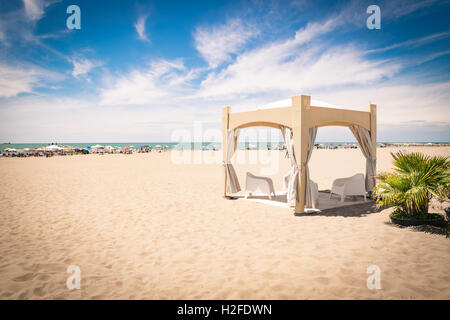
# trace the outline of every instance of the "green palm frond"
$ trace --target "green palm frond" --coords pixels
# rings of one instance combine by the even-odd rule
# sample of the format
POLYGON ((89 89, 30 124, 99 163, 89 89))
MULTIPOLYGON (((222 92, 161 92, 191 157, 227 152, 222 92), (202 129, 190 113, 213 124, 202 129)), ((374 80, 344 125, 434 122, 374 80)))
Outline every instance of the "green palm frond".
POLYGON ((413 153, 406 153, 401 151, 392 154, 395 173, 383 173, 378 176, 380 182, 374 189, 374 193, 376 197, 378 206, 386 205, 395 207, 400 210, 411 215, 422 214, 427 212, 429 202, 432 196, 442 199, 448 199, 450 196, 450 163, 447 157, 425 155, 417 152, 413 153))
POLYGON ((429 158, 429 157, 423 154, 419 153, 407 153, 400 151, 395 154, 391 152, 393 159, 393 163, 395 167, 394 170, 400 173, 407 174, 417 170, 420 171, 422 170, 424 165, 429 158))

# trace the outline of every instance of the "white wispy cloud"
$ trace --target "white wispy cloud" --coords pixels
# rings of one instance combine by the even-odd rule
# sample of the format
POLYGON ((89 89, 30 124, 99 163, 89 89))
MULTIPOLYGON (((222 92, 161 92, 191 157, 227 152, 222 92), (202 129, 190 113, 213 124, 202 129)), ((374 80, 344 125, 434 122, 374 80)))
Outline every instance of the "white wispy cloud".
POLYGON ((167 103, 167 100, 176 100, 186 89, 185 85, 197 75, 196 70, 187 70, 182 60, 178 59, 173 61, 163 60, 154 61, 143 70, 134 70, 122 75, 116 75, 111 79, 106 81, 112 84, 100 91, 102 105, 139 105, 144 104, 153 105, 157 103, 167 103))
POLYGON ((397 19, 417 11, 419 10, 423 10, 433 5, 438 3, 438 0, 418 0, 420 1, 403 0, 391 1, 387 0, 382 2, 380 6, 382 9, 382 17, 386 17, 389 19, 397 19))
POLYGON ((232 19, 222 25, 211 27, 199 27, 195 30, 194 35, 195 47, 206 61, 210 67, 214 68, 231 59, 231 54, 238 53, 249 40, 259 34, 259 30, 255 27, 244 23, 239 19, 232 19))
POLYGON ((7 12, 0 12, 0 43, 7 47, 12 51, 16 44, 25 45, 31 48, 41 50, 45 50, 45 54, 50 53, 56 57, 66 59, 66 57, 60 51, 45 43, 43 40, 51 38, 60 38, 70 33, 63 23, 60 30, 38 35, 35 33, 37 21, 44 17, 46 8, 50 5, 61 1, 62 0, 43 0, 33 1, 27 0, 24 4, 24 8, 20 8, 7 12))
MULTIPOLYGON (((362 86, 375 83, 382 79, 391 77, 403 67, 398 63, 393 63, 382 60, 368 60, 364 51, 353 46, 337 46, 325 49, 321 41, 321 36, 330 33, 344 22, 337 16, 321 22, 311 23, 300 29, 291 37, 282 41, 266 44, 256 48, 236 53, 235 59, 229 53, 239 51, 234 43, 229 49, 215 54, 215 50, 199 51, 212 53, 208 57, 210 66, 215 66, 229 60, 227 67, 217 71, 205 69, 188 69, 180 60, 174 61, 161 60, 153 63, 146 69, 137 69, 121 75, 116 75, 108 87, 101 89, 101 104, 106 105, 129 105, 162 103, 172 100, 183 99, 195 103, 202 99, 212 99, 216 101, 223 99, 250 99, 258 93, 270 97, 269 91, 275 97, 284 94, 307 92, 335 87, 342 88, 349 85, 362 86), (199 79, 203 79, 199 85, 191 82, 199 79), (315 45, 309 45, 313 41, 315 45)), ((220 34, 231 24, 211 29, 215 31, 203 35, 205 39, 214 34, 220 34)), ((198 28, 194 37, 199 37, 198 28)))
MULTIPOLYGON (((165 60, 158 60, 143 68, 132 70, 124 74, 114 75, 107 80, 108 86, 100 89, 102 105, 135 105, 164 103, 168 100, 176 101, 177 99, 194 100, 209 98, 219 99, 228 95, 228 99, 238 95, 274 90, 287 92, 300 87, 301 76, 307 80, 312 77, 318 78, 326 69, 322 62, 315 63, 314 68, 302 70, 307 63, 313 60, 317 53, 317 49, 299 50, 299 46, 332 30, 342 22, 338 18, 333 18, 321 23, 311 23, 296 32, 295 36, 282 42, 274 43, 252 50, 246 50, 242 47, 250 37, 255 36, 259 32, 253 27, 244 26, 241 20, 235 19, 224 25, 207 29, 197 28, 194 36, 198 50, 209 64, 209 68, 187 68, 181 59, 171 61, 165 60), (215 67, 227 61, 230 65, 217 73, 210 68, 215 67), (191 82, 199 79, 204 79, 200 86, 191 82)), ((344 60, 350 60, 342 68, 350 77, 367 69, 354 80, 355 83, 366 75, 373 73, 372 79, 377 77, 375 69, 380 63, 367 63, 350 49, 342 50, 322 56, 324 61, 328 61, 328 65, 333 64, 337 66, 344 60), (348 68, 352 63, 357 65, 348 68)), ((327 76, 326 86, 341 81, 342 73, 332 76, 327 76)), ((377 73, 384 75, 383 70, 377 73)))
POLYGON ((20 93, 32 92, 33 85, 38 82, 38 77, 39 73, 34 70, 26 70, 19 68, 15 68, 3 65, 0 65, 0 97, 11 97, 15 96, 20 93))
POLYGON ((59 2, 62 0, 23 0, 24 8, 26 15, 30 20, 35 21, 40 20, 45 14, 45 9, 50 5, 57 2, 59 2))
POLYGON ((318 43, 314 46, 303 46, 333 30, 340 23, 339 19, 332 18, 322 23, 312 23, 297 31, 295 36, 284 41, 268 44, 255 49, 246 51, 239 55, 236 60, 224 69, 217 72, 211 72, 202 83, 198 95, 204 98, 215 98, 224 96, 249 95, 266 92, 270 90, 280 92, 292 92, 307 91, 334 86, 338 87, 346 85, 362 85, 377 81, 385 77, 391 77, 400 69, 399 65, 382 61, 370 60, 365 57, 363 51, 351 46, 337 46, 324 50, 322 44, 318 43))
POLYGON ((23 0, 25 12, 29 19, 34 20, 38 20, 44 15, 45 1, 41 0, 23 0))
POLYGON ((149 41, 149 39, 146 33, 146 21, 148 17, 148 14, 144 15, 141 15, 138 19, 134 26, 138 35, 139 39, 145 41, 149 41))
POLYGON ((10 65, 0 64, 0 97, 3 98, 13 97, 21 93, 33 93, 33 89, 36 87, 43 87, 48 81, 61 80, 60 76, 54 73, 35 66, 18 67, 10 65))
POLYGON ((444 51, 434 52, 434 53, 423 56, 419 58, 415 59, 416 64, 419 65, 427 62, 432 61, 439 58, 450 54, 450 50, 446 50, 444 51))
POLYGON ((436 33, 422 37, 401 42, 388 46, 367 51, 368 53, 372 53, 383 52, 399 48, 412 48, 422 46, 431 43, 431 42, 443 40, 449 37, 450 37, 450 31, 444 31, 446 32, 442 32, 436 33))
POLYGON ((344 22, 342 18, 342 15, 338 15, 321 22, 308 23, 305 27, 300 29, 296 32, 294 40, 288 42, 297 45, 303 44, 308 42, 322 35, 330 32, 334 30, 339 26, 343 24, 344 22))
POLYGON ((102 65, 102 63, 98 61, 94 60, 90 60, 85 58, 73 58, 69 61, 71 61, 73 65, 73 68, 72 75, 77 78, 84 75, 88 74, 91 70, 97 67, 102 65))

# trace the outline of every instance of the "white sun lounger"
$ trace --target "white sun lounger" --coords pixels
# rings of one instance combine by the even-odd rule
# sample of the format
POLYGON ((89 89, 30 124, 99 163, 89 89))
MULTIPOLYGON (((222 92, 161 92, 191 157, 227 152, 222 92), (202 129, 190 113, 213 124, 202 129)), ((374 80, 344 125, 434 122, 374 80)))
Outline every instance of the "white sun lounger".
POLYGON ((366 195, 365 182, 364 175, 360 173, 350 177, 346 178, 342 178, 334 180, 332 186, 330 194, 330 199, 333 193, 341 196, 341 202, 344 202, 345 196, 355 196, 360 195, 364 196, 365 201, 367 201, 366 195))
POLYGON ((246 175, 246 179, 245 198, 247 199, 249 195, 255 194, 260 195, 260 194, 264 195, 268 195, 270 200, 272 199, 272 195, 275 196, 275 192, 272 179, 266 177, 256 176, 247 171, 246 175))

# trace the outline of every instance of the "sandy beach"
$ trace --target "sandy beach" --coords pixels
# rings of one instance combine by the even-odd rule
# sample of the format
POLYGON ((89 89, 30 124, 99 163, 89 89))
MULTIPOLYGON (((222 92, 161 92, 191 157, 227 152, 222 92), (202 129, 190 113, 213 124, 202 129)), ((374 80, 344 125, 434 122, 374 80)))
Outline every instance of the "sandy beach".
MULTIPOLYGON (((445 235, 392 225, 388 216, 391 209, 379 210, 371 203, 295 217, 291 210, 249 201, 223 199, 222 170, 221 164, 174 164, 170 153, 151 153, 142 154, 84 155, 47 158, 0 158, 0 299, 450 299, 450 240, 445 235), (78 265, 81 270, 81 289, 70 291, 66 286, 68 265, 78 265), (372 264, 381 269, 381 290, 369 290, 366 285, 367 269, 372 264)), ((329 189, 334 179, 365 171, 365 160, 360 150, 314 150, 310 163, 312 179, 319 184, 319 189, 329 189)), ((241 185, 245 185, 245 171, 272 177, 276 188, 281 188, 281 178, 288 170, 288 164, 282 151, 273 151, 279 162, 274 171, 269 165, 246 164, 236 166, 241 185)), ((399 148, 377 149, 377 172, 391 170, 390 152, 399 148)), ((450 147, 410 147, 403 150, 450 156, 450 147)), ((252 152, 237 151, 245 158, 252 152)), ((431 212, 443 212, 433 208, 431 212)))

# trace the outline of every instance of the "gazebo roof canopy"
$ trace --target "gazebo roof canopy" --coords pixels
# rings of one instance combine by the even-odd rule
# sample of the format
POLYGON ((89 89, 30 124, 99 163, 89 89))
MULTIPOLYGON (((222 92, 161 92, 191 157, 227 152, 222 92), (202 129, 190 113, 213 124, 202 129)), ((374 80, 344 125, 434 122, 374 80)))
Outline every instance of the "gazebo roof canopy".
MULTIPOLYGON (((276 101, 253 109, 251 110, 257 110, 268 109, 277 108, 288 107, 292 106, 292 101, 290 97, 289 99, 285 99, 276 101)), ((335 108, 339 109, 340 107, 337 106, 323 101, 312 99, 311 100, 311 105, 314 106, 320 107, 335 108)))
POLYGON ((228 118, 228 129, 238 129, 255 126, 266 126, 276 128, 287 127, 291 128, 298 127, 310 128, 334 125, 343 126, 357 125, 371 131, 371 109, 364 111, 341 108, 329 103, 318 100, 313 100, 310 96, 300 95, 294 96, 290 99, 282 100, 270 103, 249 111, 233 113, 229 110, 225 112, 228 118))

